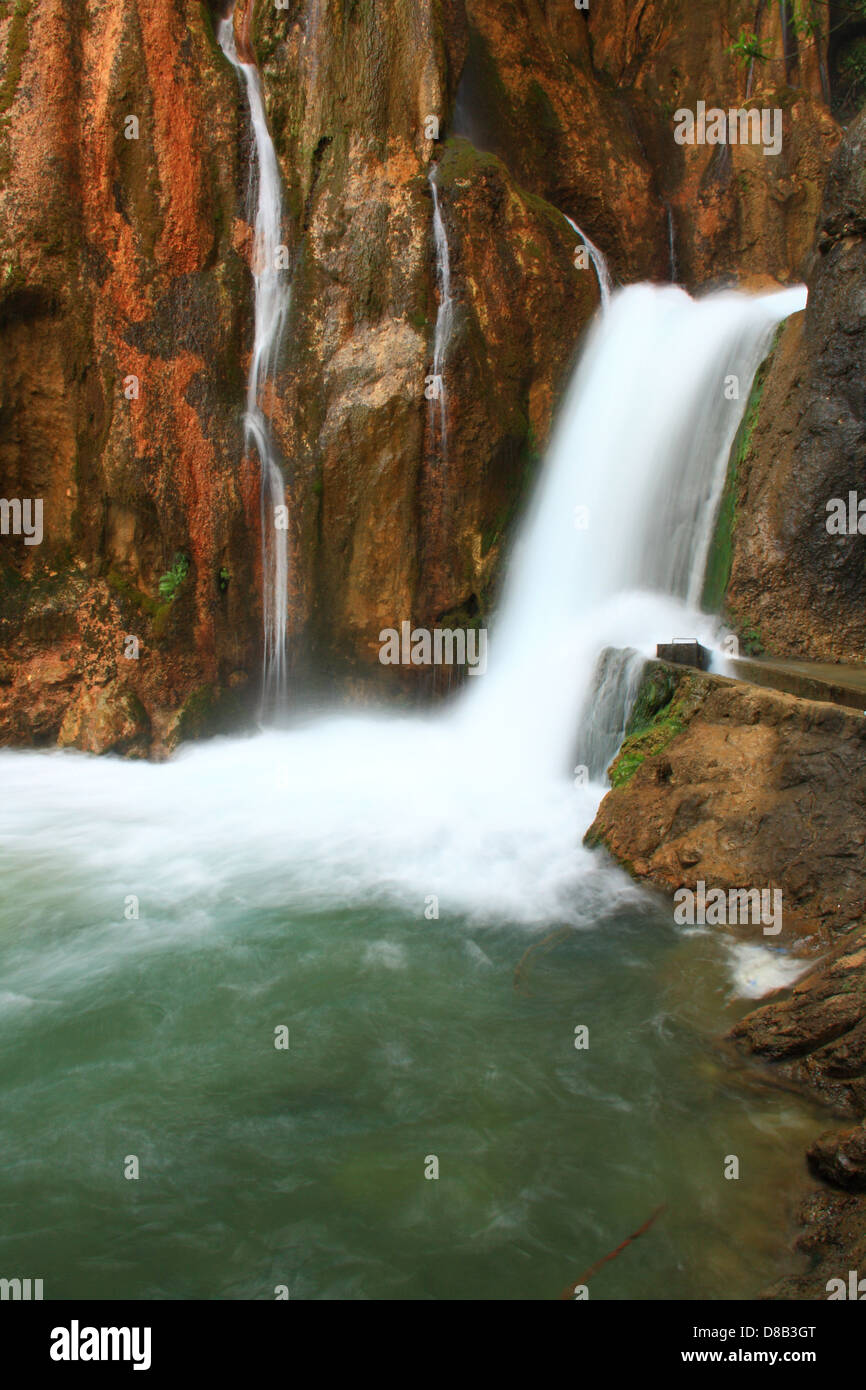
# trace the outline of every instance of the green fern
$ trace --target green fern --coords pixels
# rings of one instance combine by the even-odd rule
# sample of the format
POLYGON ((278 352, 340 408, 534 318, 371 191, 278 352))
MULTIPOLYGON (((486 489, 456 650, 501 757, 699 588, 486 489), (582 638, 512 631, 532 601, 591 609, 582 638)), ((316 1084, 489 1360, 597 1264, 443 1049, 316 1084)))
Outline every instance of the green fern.
POLYGON ((172 602, 189 572, 190 564, 188 557, 179 551, 175 556, 171 569, 161 576, 158 585, 158 591, 161 598, 166 602, 172 602))
POLYGON ((743 27, 736 41, 728 47, 727 52, 735 57, 745 65, 752 61, 766 62, 769 56, 762 47, 757 35, 743 27))

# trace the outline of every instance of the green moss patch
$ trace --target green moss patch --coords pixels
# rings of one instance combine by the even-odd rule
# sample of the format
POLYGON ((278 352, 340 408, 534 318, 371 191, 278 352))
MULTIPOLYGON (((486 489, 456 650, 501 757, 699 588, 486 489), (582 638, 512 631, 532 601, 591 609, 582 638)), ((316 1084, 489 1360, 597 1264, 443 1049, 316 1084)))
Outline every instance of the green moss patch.
POLYGON ((648 667, 632 709, 624 742, 608 773, 612 787, 618 789, 626 785, 647 758, 657 755, 679 734, 684 732, 706 693, 706 685, 700 678, 685 672, 681 675, 664 665, 652 663, 648 667))
POLYGON ((2 80, 0 80, 0 114, 5 114, 10 108, 15 98, 20 81, 23 62, 29 46, 29 31, 28 20, 33 0, 17 0, 11 19, 8 35, 2 80))
POLYGON ((176 747, 179 743, 227 733, 237 733, 250 726, 247 689, 224 689, 210 685, 202 685, 194 690, 185 700, 173 722, 168 741, 171 747, 176 747))
POLYGON ((136 587, 119 571, 111 570, 106 577, 106 582, 114 594, 122 601, 122 605, 148 618, 151 622, 153 635, 158 638, 163 635, 171 607, 171 600, 160 602, 136 587))

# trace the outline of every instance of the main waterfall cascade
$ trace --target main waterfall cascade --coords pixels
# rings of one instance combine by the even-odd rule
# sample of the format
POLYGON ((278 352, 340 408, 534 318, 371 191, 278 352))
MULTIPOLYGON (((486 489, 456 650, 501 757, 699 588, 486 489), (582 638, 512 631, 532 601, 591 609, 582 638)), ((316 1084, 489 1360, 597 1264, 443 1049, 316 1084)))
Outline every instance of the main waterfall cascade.
POLYGON ((800 288, 757 296, 726 292, 695 300, 678 287, 639 285, 618 292, 593 327, 560 411, 543 473, 508 566, 500 608, 491 633, 489 667, 482 688, 471 691, 459 716, 489 748, 509 746, 521 760, 555 778, 600 718, 604 728, 616 725, 608 709, 584 708, 601 650, 612 645, 653 654, 656 642, 686 633, 716 646, 717 620, 698 611, 708 554, 731 449, 755 373, 781 320, 805 306, 806 290, 800 288))
POLYGON ((254 339, 248 377, 245 423, 247 445, 256 448, 261 464, 261 521, 264 642, 262 688, 262 716, 278 713, 285 704, 287 693, 288 534, 285 509, 278 519, 277 509, 286 507, 284 479, 277 452, 261 402, 263 392, 274 375, 290 302, 291 288, 287 270, 283 265, 281 181, 276 153, 267 125, 260 75, 254 63, 241 61, 236 48, 232 13, 218 25, 217 36, 222 51, 243 78, 254 139, 255 165, 250 171, 250 194, 255 206, 253 258, 252 268, 255 290, 254 339))

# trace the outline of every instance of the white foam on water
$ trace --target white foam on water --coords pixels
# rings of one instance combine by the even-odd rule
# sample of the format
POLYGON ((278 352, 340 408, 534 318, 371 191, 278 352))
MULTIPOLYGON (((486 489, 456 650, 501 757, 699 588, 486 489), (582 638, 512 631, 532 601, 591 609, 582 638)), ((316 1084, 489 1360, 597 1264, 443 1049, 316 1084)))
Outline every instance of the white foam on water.
POLYGON ((733 986, 733 997, 759 999, 776 990, 789 988, 810 969, 814 967, 815 961, 794 957, 778 950, 773 950, 757 944, 727 942, 728 966, 733 986))

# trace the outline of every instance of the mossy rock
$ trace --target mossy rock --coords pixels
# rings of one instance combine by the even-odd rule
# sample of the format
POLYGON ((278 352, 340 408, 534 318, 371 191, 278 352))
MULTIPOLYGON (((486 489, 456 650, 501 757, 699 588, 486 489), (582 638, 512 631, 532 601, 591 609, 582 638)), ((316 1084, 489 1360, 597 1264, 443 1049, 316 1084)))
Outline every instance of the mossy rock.
POLYGON ((167 747, 173 750, 181 743, 230 733, 235 734, 252 728, 248 686, 225 688, 207 684, 195 689, 186 699, 171 722, 165 740, 167 747))
POLYGON ((699 677, 685 671, 681 672, 663 663, 650 663, 634 703, 627 727, 627 735, 616 758, 607 771, 613 789, 623 788, 647 758, 659 754, 676 736, 685 731, 692 717, 703 702, 707 692, 707 683, 699 677))
POLYGON ((0 86, 0 114, 6 114, 15 99, 20 81, 23 62, 29 46, 29 14, 34 0, 17 0, 12 15, 8 34, 3 76, 0 86))
POLYGON ((625 734, 629 736, 648 727, 658 712, 670 703, 677 689, 677 677, 668 666, 658 663, 648 663, 645 669, 642 681, 630 713, 625 734))

